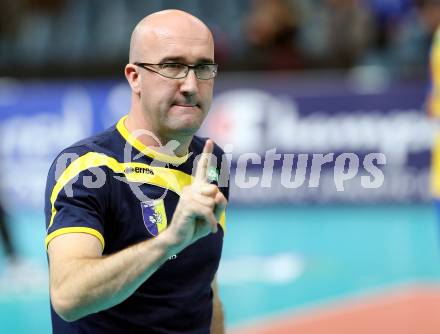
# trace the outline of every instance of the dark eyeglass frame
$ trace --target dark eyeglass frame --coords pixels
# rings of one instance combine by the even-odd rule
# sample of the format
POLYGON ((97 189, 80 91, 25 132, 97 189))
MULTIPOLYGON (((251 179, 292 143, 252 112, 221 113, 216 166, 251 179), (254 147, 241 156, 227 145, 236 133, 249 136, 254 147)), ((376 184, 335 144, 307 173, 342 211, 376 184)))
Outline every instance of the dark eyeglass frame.
POLYGON ((210 80, 216 77, 218 68, 218 63, 202 63, 194 65, 190 65, 176 62, 154 63, 134 62, 133 64, 142 68, 158 74, 164 77, 172 79, 181 79, 186 78, 190 70, 192 69, 199 80, 210 80), (175 77, 176 76, 168 76, 161 73, 159 71, 149 67, 150 66, 162 66, 165 65, 178 65, 182 66, 186 68, 184 75, 175 77), (198 69, 202 66, 206 66, 207 65, 214 66, 212 73, 212 77, 207 78, 203 78, 199 77, 198 73, 198 69))

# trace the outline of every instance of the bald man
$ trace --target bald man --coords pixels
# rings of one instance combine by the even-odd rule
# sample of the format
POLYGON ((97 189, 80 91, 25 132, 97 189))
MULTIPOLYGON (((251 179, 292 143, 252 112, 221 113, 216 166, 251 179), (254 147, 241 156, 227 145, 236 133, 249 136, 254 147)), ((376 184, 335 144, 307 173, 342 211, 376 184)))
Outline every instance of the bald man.
POLYGON ((207 115, 211 103, 217 66, 214 61, 214 47, 212 34, 203 22, 188 13, 176 10, 166 10, 147 16, 135 27, 131 38, 129 63, 125 68, 125 75, 131 88, 131 110, 116 125, 96 136, 82 140, 61 152, 50 169, 47 182, 45 208, 47 232, 46 242, 50 273, 50 291, 53 333, 107 333, 224 333, 223 315, 217 291, 215 278, 221 254, 225 224, 225 212, 229 190, 227 185, 218 184, 224 152, 210 140, 200 138, 194 135, 207 115))

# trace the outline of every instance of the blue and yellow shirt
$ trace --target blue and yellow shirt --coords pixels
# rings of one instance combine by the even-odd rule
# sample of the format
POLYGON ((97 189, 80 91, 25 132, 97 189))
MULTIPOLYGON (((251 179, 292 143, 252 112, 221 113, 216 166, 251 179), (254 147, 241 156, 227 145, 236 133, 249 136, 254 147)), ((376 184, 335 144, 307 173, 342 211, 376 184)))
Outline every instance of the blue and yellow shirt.
MULTIPOLYGON (((183 157, 169 156, 152 150, 133 137, 124 126, 124 117, 116 125, 102 133, 77 143, 66 149, 56 158, 49 171, 45 199, 45 211, 47 232, 46 247, 51 240, 62 234, 79 232, 91 234, 99 239, 103 248, 103 254, 112 254, 129 246, 155 236, 165 229, 172 219, 182 188, 192 182, 194 160, 202 151, 206 140, 195 136, 191 142, 188 155, 183 157)), ((103 333, 192 333, 209 333, 212 311, 212 296, 211 283, 218 268, 221 255, 226 216, 223 214, 218 231, 199 240, 171 258, 163 265, 126 300, 111 308, 69 323, 63 320, 52 310, 53 334, 88 333, 96 334, 103 333)), ((227 199, 229 190, 226 178, 219 182, 221 164, 225 162, 222 150, 215 144, 214 154, 218 163, 209 172, 211 181, 218 184, 227 199)))

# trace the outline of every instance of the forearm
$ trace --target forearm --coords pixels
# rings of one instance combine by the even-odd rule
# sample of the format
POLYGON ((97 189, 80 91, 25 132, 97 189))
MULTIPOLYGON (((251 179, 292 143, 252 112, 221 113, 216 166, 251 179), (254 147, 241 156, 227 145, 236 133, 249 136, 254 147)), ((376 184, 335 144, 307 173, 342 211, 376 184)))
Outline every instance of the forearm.
POLYGON ((69 269, 56 277, 51 277, 51 294, 55 309, 67 320, 73 321, 89 314, 103 310, 118 304, 127 298, 164 263, 175 250, 171 247, 166 238, 158 237, 132 246, 112 255, 98 258, 70 258, 62 266, 69 269))

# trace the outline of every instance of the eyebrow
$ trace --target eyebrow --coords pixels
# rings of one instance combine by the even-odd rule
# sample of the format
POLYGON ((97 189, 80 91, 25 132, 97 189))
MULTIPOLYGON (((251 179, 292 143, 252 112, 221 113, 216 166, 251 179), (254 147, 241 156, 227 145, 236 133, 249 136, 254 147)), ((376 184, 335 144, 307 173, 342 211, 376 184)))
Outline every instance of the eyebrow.
MULTIPOLYGON (((174 62, 179 63, 186 64, 186 59, 183 57, 163 57, 159 62, 159 63, 170 62, 174 62)), ((214 60, 210 58, 199 58, 195 63, 195 64, 214 63, 214 60)))

